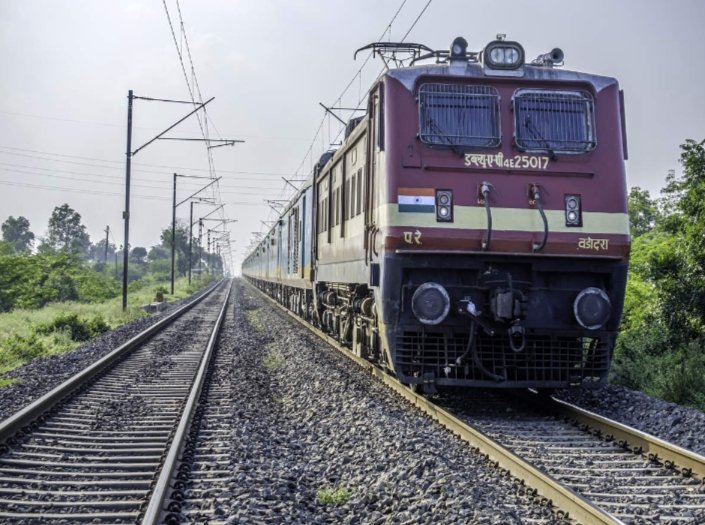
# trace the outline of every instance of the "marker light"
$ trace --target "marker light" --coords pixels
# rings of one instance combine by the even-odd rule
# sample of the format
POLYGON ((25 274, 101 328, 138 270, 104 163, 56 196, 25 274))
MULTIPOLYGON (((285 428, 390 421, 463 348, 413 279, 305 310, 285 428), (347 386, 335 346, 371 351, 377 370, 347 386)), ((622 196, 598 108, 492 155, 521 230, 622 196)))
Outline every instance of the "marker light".
POLYGON ((452 190, 436 190, 436 210, 437 222, 452 222, 453 220, 452 190))
POLYGON ((499 40, 495 40, 487 45, 483 53, 483 58, 486 66, 492 69, 517 69, 524 64, 524 52, 523 48, 519 43, 499 40))
POLYGON ((564 194, 565 210, 565 225, 568 227, 582 227, 582 216, 581 195, 564 194))
POLYGON ((412 310, 417 319, 422 323, 428 325, 436 325, 442 322, 447 316, 450 310, 450 298, 445 288, 439 284, 432 282, 426 282, 417 288, 412 297, 412 310))

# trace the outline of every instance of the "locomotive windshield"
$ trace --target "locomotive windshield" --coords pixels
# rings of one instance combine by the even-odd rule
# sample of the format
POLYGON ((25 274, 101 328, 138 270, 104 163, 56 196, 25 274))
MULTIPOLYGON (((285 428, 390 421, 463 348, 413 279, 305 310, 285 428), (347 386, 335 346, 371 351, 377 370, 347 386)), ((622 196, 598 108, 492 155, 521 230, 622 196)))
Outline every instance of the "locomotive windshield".
POLYGON ((420 132, 419 137, 424 144, 438 146, 461 147, 494 147, 500 144, 498 94, 494 88, 487 86, 477 86, 429 83, 420 86, 418 95, 419 99, 420 132))
POLYGON ((593 118, 593 100, 587 93, 579 92, 539 90, 519 90, 514 97, 515 127, 515 137, 517 146, 523 150, 533 150, 572 153, 580 153, 591 151, 595 145, 593 118))

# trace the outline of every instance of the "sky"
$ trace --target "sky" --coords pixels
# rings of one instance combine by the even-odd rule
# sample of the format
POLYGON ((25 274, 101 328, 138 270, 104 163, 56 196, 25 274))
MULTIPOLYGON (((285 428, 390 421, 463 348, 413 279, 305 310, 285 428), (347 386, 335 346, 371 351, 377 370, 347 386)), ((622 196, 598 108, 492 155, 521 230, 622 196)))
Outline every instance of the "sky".
MULTIPOLYGON (((175 100, 207 99, 207 122, 191 117, 164 136, 178 138, 202 138, 202 126, 211 138, 238 139, 246 142, 207 150, 203 142, 158 140, 132 157, 130 246, 158 245, 161 230, 170 226, 173 172, 190 176, 178 178, 177 201, 185 199, 216 176, 218 191, 201 193, 225 205, 221 210, 203 202, 194 206, 194 220, 214 211, 210 218, 228 219, 231 243, 226 262, 237 273, 255 232, 264 231, 277 214, 266 201, 287 199, 294 190, 282 178, 300 184, 322 152, 339 140, 340 125, 319 106, 357 107, 383 66, 363 52, 353 61, 354 50, 376 40, 420 42, 434 49, 447 49, 455 36, 465 36, 471 50, 479 50, 501 32, 524 45, 528 59, 559 46, 565 53, 565 68, 616 77, 625 93, 629 157, 627 168, 629 186, 639 186, 657 195, 669 170, 680 172, 679 145, 687 139, 705 140, 705 40, 700 36, 705 17, 705 0, 594 0, 590 3, 565 0, 430 0, 183 0, 0 0, 0 222, 11 216, 26 216, 36 236, 43 237, 53 207, 66 203, 80 213, 93 243, 101 240, 110 226, 110 243, 123 244, 128 90, 141 97, 175 100)), ((133 109, 133 151, 188 113, 191 106, 136 99, 133 109)), ((188 203, 177 208, 177 217, 188 223, 188 203)), ((218 221, 205 221, 205 229, 220 229, 218 221)), ((340 111, 339 116, 347 120, 352 113, 340 111)))

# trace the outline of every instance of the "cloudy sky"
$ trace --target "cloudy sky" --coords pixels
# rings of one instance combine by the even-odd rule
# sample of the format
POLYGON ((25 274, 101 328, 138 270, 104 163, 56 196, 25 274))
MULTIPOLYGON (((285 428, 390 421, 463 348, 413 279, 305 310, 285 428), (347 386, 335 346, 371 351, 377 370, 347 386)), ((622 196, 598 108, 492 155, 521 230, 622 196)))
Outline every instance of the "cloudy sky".
MULTIPOLYGON (((241 139, 244 143, 210 150, 216 175, 222 176, 217 196, 225 205, 223 217, 239 221, 230 225, 234 266, 238 268, 251 236, 275 215, 263 199, 284 199, 292 190, 281 180, 305 177, 314 161, 339 136, 337 121, 325 116, 320 104, 356 107, 382 66, 362 54, 353 62, 354 49, 381 39, 420 42, 437 49, 447 49, 454 36, 465 36, 471 50, 479 50, 499 32, 523 44, 529 58, 559 46, 565 51, 565 68, 617 77, 625 91, 629 150, 628 181, 657 194, 669 169, 680 171, 678 146, 687 138, 705 139, 705 41, 702 37, 705 3, 701 0, 594 0, 590 3, 564 0, 431 0, 327 0, 143 0, 0 0, 0 222, 10 215, 27 217, 35 234, 44 235, 51 209, 66 202, 81 214, 94 243, 102 237, 107 224, 113 231, 111 242, 123 243, 124 175, 128 89, 143 97, 189 100, 187 80, 194 85, 189 50, 202 98, 216 97, 208 106, 208 134, 213 138, 241 139), (182 69, 177 46, 184 58, 186 75, 182 69)), ((160 231, 170 223, 172 174, 211 177, 206 146, 197 142, 156 141, 133 158, 130 245, 148 247, 158 243, 160 231)), ((133 150, 187 113, 189 106, 137 100, 134 107, 133 150)), ((167 136, 188 138, 202 137, 198 122, 191 118, 167 136)), ((183 178, 179 182, 178 199, 185 198, 207 180, 183 178)), ((211 211, 208 205, 196 205, 196 218, 211 211)), ((178 217, 188 219, 187 205, 178 209, 178 217)))

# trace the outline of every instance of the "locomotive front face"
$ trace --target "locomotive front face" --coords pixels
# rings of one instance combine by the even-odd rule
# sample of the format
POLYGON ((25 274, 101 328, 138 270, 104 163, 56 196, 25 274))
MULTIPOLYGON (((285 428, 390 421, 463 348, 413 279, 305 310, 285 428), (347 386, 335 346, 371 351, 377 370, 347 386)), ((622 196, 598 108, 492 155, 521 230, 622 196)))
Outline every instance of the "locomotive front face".
MULTIPOLYGON (((379 214, 382 311, 381 318, 395 370, 404 382, 510 387, 547 387, 590 386, 605 383, 622 309, 629 249, 621 94, 615 80, 525 64, 522 47, 498 43, 487 47, 481 64, 451 60, 449 65, 408 68, 389 72, 383 83, 383 148, 379 214)), ((555 49, 543 59, 562 58, 555 49)))

